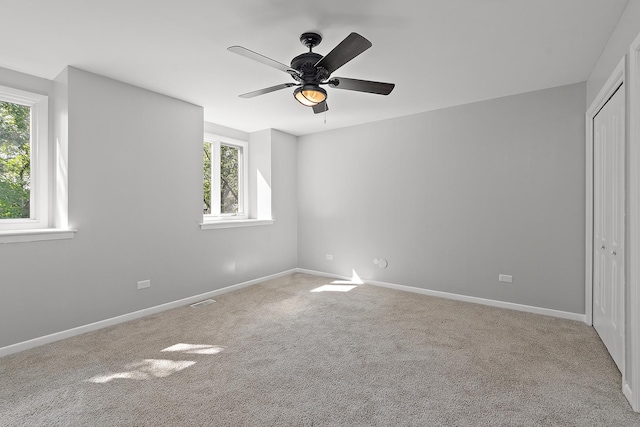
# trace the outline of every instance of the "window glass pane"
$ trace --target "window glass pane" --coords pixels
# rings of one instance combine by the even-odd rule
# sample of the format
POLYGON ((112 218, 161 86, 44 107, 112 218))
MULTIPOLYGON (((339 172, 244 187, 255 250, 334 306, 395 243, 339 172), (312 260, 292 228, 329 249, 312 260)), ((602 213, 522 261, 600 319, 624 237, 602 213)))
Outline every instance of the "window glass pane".
POLYGON ((239 152, 238 148, 229 146, 221 145, 220 150, 220 174, 221 214, 231 214, 238 213, 238 206, 239 194, 238 190, 239 152))
POLYGON ((30 218, 30 128, 30 107, 7 102, 0 101, 0 219, 15 218, 30 218))
POLYGON ((204 184, 203 193, 204 197, 203 212, 205 214, 211 214, 211 179, 212 173, 211 174, 212 157, 212 147, 210 143, 204 141, 203 147, 204 147, 203 151, 204 175, 204 184))

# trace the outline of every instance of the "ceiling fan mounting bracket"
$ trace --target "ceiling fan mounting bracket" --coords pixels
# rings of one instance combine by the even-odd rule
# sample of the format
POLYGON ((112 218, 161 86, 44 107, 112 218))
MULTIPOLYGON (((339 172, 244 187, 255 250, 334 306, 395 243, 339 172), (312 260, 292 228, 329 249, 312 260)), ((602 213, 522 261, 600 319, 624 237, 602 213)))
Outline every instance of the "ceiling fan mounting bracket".
POLYGON ((311 50, 311 49, 320 44, 322 40, 322 36, 318 33, 314 32, 304 32, 300 37, 300 42, 305 46, 311 50))

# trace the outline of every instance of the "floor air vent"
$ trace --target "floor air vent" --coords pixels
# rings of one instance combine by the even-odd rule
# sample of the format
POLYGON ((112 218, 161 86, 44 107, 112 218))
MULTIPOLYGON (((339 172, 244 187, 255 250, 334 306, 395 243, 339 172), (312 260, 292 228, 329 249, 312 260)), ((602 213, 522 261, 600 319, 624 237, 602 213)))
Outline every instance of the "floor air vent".
POLYGON ((190 305, 190 307, 194 308, 197 307, 207 305, 214 303, 215 303, 215 300, 211 299, 207 299, 190 305))

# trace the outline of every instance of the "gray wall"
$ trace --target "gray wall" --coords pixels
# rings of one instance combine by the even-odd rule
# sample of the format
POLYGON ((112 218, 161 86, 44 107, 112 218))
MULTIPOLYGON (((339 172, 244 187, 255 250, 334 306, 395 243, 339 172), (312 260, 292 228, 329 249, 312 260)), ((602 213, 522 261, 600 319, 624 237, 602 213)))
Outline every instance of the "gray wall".
POLYGON ((343 129, 300 137, 298 149, 298 267, 350 276, 353 268, 361 278, 584 314, 584 278, 585 174, 584 125, 585 83, 581 83, 343 129), (513 285, 497 283, 499 273, 513 274, 513 285), (387 259, 390 265, 382 271, 371 260, 380 257, 387 259), (333 261, 325 260, 325 254, 333 254, 333 261))
MULTIPOLYGON (((287 270, 296 267, 296 138, 277 132, 272 133, 273 170, 272 174, 274 225, 201 231, 199 226, 202 216, 202 153, 203 113, 200 107, 79 70, 70 67, 68 74, 69 142, 69 225, 78 229, 75 239, 0 245, 0 347, 5 346, 287 270), (151 289, 136 290, 136 281, 151 279, 151 289)), ((18 74, 0 73, 0 84, 26 83, 20 87, 27 90, 49 90, 50 83, 18 74)))
POLYGON ((53 89, 53 82, 48 80, 0 67, 0 85, 7 86, 14 88, 44 95, 51 96, 53 89))

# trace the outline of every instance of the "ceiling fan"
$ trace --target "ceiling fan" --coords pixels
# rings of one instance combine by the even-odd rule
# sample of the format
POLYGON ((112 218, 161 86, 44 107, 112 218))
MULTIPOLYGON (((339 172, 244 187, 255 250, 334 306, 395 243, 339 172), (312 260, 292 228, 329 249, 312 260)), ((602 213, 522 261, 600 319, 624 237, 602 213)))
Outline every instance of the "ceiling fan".
POLYGON ((288 73, 296 82, 285 83, 240 95, 241 98, 250 98, 290 87, 296 87, 293 93, 295 99, 303 105, 313 108, 314 113, 320 113, 328 110, 327 100, 327 92, 319 85, 328 85, 333 88, 384 95, 388 95, 394 88, 396 84, 337 77, 331 77, 332 73, 345 64, 372 46, 371 42, 362 36, 354 32, 349 35, 325 56, 311 51, 322 41, 322 36, 314 32, 305 32, 300 37, 300 43, 309 48, 309 52, 304 53, 293 58, 290 67, 284 64, 240 46, 232 46, 228 48, 229 51, 288 73))

